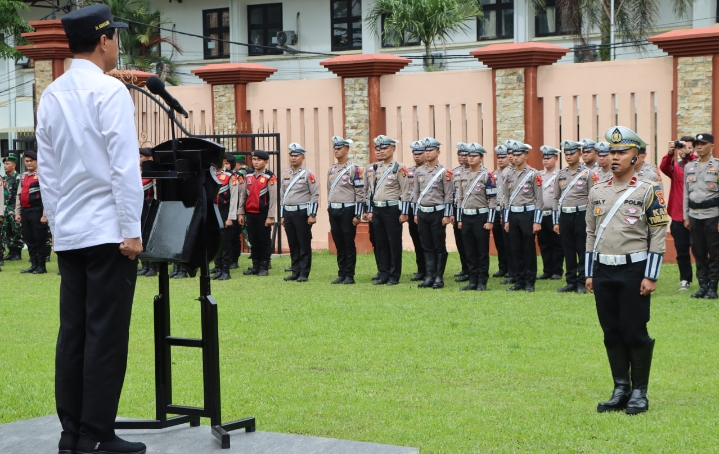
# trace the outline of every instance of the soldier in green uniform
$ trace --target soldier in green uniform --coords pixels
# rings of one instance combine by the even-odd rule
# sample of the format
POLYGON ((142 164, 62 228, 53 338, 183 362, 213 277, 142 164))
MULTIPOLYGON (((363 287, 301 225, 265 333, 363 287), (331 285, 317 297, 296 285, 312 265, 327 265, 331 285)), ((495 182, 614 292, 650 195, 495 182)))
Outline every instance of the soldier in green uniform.
POLYGON ((21 259, 21 253, 23 246, 20 223, 15 220, 15 201, 18 193, 20 182, 20 175, 16 170, 18 158, 16 154, 10 154, 3 159, 5 174, 3 178, 4 186, 5 209, 3 213, 2 232, 0 232, 0 258, 10 261, 21 259), (3 257, 4 250, 8 250, 8 254, 3 257))

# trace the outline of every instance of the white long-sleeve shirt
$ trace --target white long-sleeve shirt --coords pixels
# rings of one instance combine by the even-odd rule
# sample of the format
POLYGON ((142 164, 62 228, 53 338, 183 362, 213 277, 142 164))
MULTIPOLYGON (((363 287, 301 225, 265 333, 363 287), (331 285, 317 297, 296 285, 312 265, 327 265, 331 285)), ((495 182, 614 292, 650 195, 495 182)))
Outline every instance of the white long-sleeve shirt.
POLYGON ((140 222, 143 198, 136 130, 134 124, 134 105, 127 89, 119 80, 107 75, 92 62, 76 58, 68 71, 48 86, 41 96, 37 117, 38 166, 45 213, 54 236, 54 247, 56 251, 74 250, 103 244, 120 243, 125 238, 137 238, 141 236, 140 222))

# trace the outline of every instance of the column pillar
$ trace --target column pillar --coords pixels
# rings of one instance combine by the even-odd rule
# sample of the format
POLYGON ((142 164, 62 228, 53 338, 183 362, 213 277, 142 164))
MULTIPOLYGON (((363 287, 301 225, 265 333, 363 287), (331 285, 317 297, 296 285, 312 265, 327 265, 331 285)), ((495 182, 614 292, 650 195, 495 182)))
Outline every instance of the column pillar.
POLYGON ((538 97, 538 67, 553 64, 568 52, 569 48, 545 43, 526 42, 524 43, 491 45, 471 51, 470 54, 493 70, 495 99, 494 120, 496 137, 495 142, 500 143, 509 138, 527 143, 536 151, 529 156, 529 165, 538 169, 542 169, 542 157, 538 150, 543 144, 543 116, 542 99, 538 97))

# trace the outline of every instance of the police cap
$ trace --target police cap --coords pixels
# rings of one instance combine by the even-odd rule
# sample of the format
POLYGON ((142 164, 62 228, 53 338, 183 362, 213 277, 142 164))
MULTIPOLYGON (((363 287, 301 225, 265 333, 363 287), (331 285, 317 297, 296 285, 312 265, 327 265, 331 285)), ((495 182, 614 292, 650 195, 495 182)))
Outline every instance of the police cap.
POLYGON ((331 138, 334 148, 341 148, 345 146, 349 147, 353 142, 351 139, 346 139, 336 135, 331 138))
POLYGON ((102 4, 94 4, 71 12, 62 18, 61 23, 69 40, 84 40, 96 38, 113 28, 128 28, 128 24, 121 22, 115 22, 109 6, 102 4))
POLYGON ((527 152, 533 148, 529 145, 515 140, 506 140, 505 145, 510 152, 514 155, 520 155, 524 153, 529 153, 527 152))
POLYGON ((24 157, 34 159, 32 160, 37 160, 37 152, 34 150, 25 150, 24 152, 23 150, 24 157))
POLYGON ((463 156, 465 156, 469 154, 469 144, 462 142, 458 142, 456 145, 458 155, 463 156))
POLYGON ((424 145, 421 141, 415 141, 410 144, 410 146, 413 154, 420 154, 424 153, 425 149, 424 145))
POLYGON ((378 135, 374 140, 375 146, 378 147, 392 145, 396 145, 397 141, 385 135, 378 135))
POLYGON ((437 139, 431 137, 427 137, 421 140, 424 145, 426 150, 427 149, 432 149, 439 148, 441 144, 437 139))
POLYGON ((594 148, 597 152, 598 156, 607 156, 609 153, 609 148, 610 144, 607 142, 599 142, 595 143, 594 148))
POLYGON ((296 143, 293 143, 289 144, 288 148, 290 151, 290 155, 293 156, 303 155, 307 152, 306 151, 300 144, 296 143))
POLYGON ((626 150, 633 148, 643 148, 647 146, 647 143, 642 139, 633 131, 628 128, 621 126, 613 126, 606 131, 605 136, 610 145, 610 150, 615 150, 619 151, 626 150))
POLYGON ((590 139, 586 138, 581 140, 582 146, 585 149, 593 149, 596 142, 590 139))
POLYGON ((583 143, 570 140, 566 140, 562 142, 562 146, 565 154, 572 154, 576 152, 583 147, 583 143))
POLYGON ((499 145, 495 146, 494 150, 498 158, 499 157, 506 157, 508 152, 507 147, 504 145, 499 145))
POLYGON ((703 133, 697 135, 695 141, 698 142, 710 143, 714 143, 714 138, 712 134, 710 133, 703 133))
POLYGON ((544 159, 545 158, 547 158, 560 155, 559 154, 559 150, 555 148, 546 145, 542 145, 544 146, 540 147, 540 151, 542 151, 544 159))
POLYGON ((469 156, 483 156, 486 152, 486 150, 481 144, 472 142, 473 143, 465 144, 467 147, 467 151, 469 156))

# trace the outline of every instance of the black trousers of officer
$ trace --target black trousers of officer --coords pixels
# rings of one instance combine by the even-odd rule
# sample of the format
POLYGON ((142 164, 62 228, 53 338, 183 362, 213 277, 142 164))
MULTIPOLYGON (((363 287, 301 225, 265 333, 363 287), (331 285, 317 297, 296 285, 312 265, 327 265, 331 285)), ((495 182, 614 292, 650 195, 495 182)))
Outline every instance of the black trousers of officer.
POLYGON ((714 280, 719 281, 719 233, 717 229, 719 218, 716 217, 707 219, 698 219, 690 218, 690 225, 692 250, 696 263, 696 274, 698 279, 703 280, 714 280))
POLYGON ((245 218, 249 240, 252 246, 252 256, 253 264, 256 262, 270 262, 272 250, 271 238, 272 226, 264 226, 268 216, 268 213, 246 213, 245 218))
POLYGON ((84 433, 96 441, 108 441, 114 439, 114 425, 126 371, 131 313, 136 280, 137 259, 131 260, 119 253, 119 244, 104 244, 81 249, 57 252, 59 267, 62 273, 60 288, 60 326, 56 350, 55 398, 58 416, 64 430, 74 434, 84 433))
POLYGON ((399 220, 401 213, 400 205, 396 206, 378 207, 373 207, 373 226, 375 233, 376 248, 380 252, 377 257, 378 263, 378 269, 381 281, 386 279, 399 281, 402 269, 402 225, 399 220))
POLYGON ((540 248, 543 264, 543 273, 549 275, 557 275, 561 276, 563 273, 563 267, 564 255, 561 236, 553 231, 553 224, 551 214, 542 217, 542 228, 537 234, 537 241, 540 248))
POLYGON ((490 231, 484 228, 484 224, 487 223, 488 213, 474 215, 462 215, 462 228, 460 231, 463 238, 463 243, 466 248, 468 265, 468 269, 471 281, 486 285, 489 275, 489 241, 490 231))
POLYGON ((312 253, 311 246, 312 234, 311 230, 312 226, 308 224, 308 214, 306 209, 300 209, 296 211, 284 211, 284 226, 290 250, 292 273, 299 276, 308 277, 310 273, 312 260, 312 253))
POLYGON ((21 218, 23 239, 27 246, 32 264, 44 264, 46 258, 49 254, 46 245, 48 227, 47 223, 42 223, 41 219, 43 215, 43 207, 34 207, 30 208, 21 208, 21 218))
MULTIPOLYGON (((469 269, 466 248, 464 242, 464 236, 458 228, 456 221, 453 225, 453 231, 455 239, 455 244, 460 257, 461 269, 462 273, 469 274, 469 269)), ((458 208, 455 207, 455 214, 458 208)))
POLYGON ((608 348, 624 345, 629 348, 638 348, 652 341, 647 330, 647 324, 650 318, 650 295, 640 295, 639 291, 645 272, 646 260, 636 263, 614 266, 604 265, 595 261, 594 267, 593 286, 598 317, 601 326, 604 333, 604 344, 608 348))
POLYGON ((240 237, 241 229, 238 221, 235 219, 229 229, 231 230, 230 241, 230 263, 234 263, 238 261, 241 254, 241 250, 240 237))
POLYGON ((409 233, 413 243, 415 253, 415 257, 417 268, 417 272, 423 275, 426 274, 426 270, 425 257, 422 246, 420 238, 418 224, 414 222, 414 216, 410 214, 408 222, 408 227, 409 233))
POLYGON ((498 270, 505 274, 509 274, 509 259, 508 254, 509 244, 505 242, 505 236, 508 235, 504 230, 501 221, 501 215, 498 208, 492 230, 492 234, 498 258, 498 270))
POLYGON ((328 208, 330 226, 331 234, 337 250, 338 277, 354 277, 356 265, 356 227, 353 223, 355 216, 355 207, 351 206, 336 209, 328 208))
POLYGON ((515 269, 514 279, 516 284, 523 285, 534 284, 536 280, 537 262, 535 242, 535 238, 533 230, 534 211, 526 211, 522 212, 509 212, 509 233, 514 261, 515 269))
POLYGON ((559 218, 560 233, 566 266, 566 281, 568 285, 574 285, 579 287, 585 285, 585 262, 586 240, 587 235, 586 230, 586 211, 572 213, 560 213, 559 218))
POLYGON ((231 257, 232 255, 232 227, 227 227, 225 224, 228 218, 229 212, 229 205, 227 206, 218 208, 219 210, 223 226, 223 238, 224 236, 223 246, 215 262, 215 267, 228 267, 232 261, 231 257))
POLYGON ((691 235, 690 230, 683 226, 683 222, 671 220, 670 228, 671 234, 673 238, 676 251, 676 257, 680 275, 680 281, 686 281, 691 283, 693 279, 693 275, 690 252, 691 242, 691 235))
POLYGON ((444 210, 426 213, 420 210, 418 212, 418 226, 423 249, 427 253, 443 254, 447 253, 446 244, 446 226, 441 225, 444 214, 444 210))

